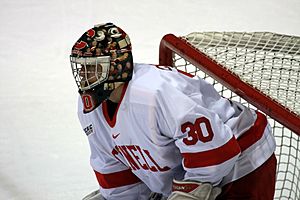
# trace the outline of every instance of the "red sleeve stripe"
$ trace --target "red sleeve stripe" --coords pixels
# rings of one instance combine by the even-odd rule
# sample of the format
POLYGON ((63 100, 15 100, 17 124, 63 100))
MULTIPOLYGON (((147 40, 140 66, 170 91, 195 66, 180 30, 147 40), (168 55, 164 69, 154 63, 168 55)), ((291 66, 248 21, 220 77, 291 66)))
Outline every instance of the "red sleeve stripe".
POLYGON ((102 188, 107 189, 119 187, 128 185, 140 182, 140 179, 134 175, 130 169, 122 171, 121 171, 108 174, 102 174, 96 171, 94 171, 99 184, 102 188))
POLYGON ((243 151, 252 145, 260 139, 263 135, 268 122, 266 116, 259 112, 255 112, 257 113, 257 118, 253 126, 244 133, 237 139, 241 149, 243 151))
POLYGON ((240 148, 235 137, 232 137, 227 143, 220 147, 215 149, 202 152, 192 153, 182 153, 184 160, 183 162, 185 167, 190 168, 206 167, 208 166, 217 165, 222 163, 232 158, 240 153, 240 148))

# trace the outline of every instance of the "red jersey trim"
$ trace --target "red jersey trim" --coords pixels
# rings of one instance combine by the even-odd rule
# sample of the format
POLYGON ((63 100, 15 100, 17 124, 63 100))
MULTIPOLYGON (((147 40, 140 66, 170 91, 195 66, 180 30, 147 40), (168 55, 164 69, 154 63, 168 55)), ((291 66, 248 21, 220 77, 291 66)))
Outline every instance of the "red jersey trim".
POLYGON ((266 127, 268 123, 266 116, 259 112, 255 112, 257 113, 257 118, 253 126, 244 133, 237 139, 241 149, 243 151, 248 148, 256 142, 261 139, 264 133, 266 127))
POLYGON ((217 165, 222 163, 232 158, 240 153, 240 148, 235 137, 232 137, 227 143, 220 147, 215 149, 202 152, 192 153, 182 153, 184 160, 183 162, 185 167, 190 168, 206 167, 208 166, 217 165))
POLYGON ((125 96, 126 88, 127 90, 128 83, 125 83, 123 89, 122 87, 122 92, 120 102, 119 102, 113 117, 112 120, 110 118, 108 113, 107 102, 105 101, 102 102, 102 108, 104 117, 106 121, 112 129, 115 126, 116 122, 116 121, 118 110, 120 106, 124 96, 125 96))
POLYGON ((178 72, 187 76, 191 78, 192 78, 195 76, 187 72, 177 69, 178 72))
POLYGON ((130 169, 122 171, 121 171, 108 174, 102 174, 94 170, 97 180, 100 186, 105 189, 109 189, 119 187, 137 183, 140 182, 140 179, 134 175, 130 169))
MULTIPOLYGON (((194 75, 184 71, 177 69, 176 69, 179 73, 183 74, 191 78, 195 77, 194 76, 194 75)), ((153 65, 159 69, 166 70, 166 69, 170 69, 171 71, 171 67, 162 65, 153 65)))

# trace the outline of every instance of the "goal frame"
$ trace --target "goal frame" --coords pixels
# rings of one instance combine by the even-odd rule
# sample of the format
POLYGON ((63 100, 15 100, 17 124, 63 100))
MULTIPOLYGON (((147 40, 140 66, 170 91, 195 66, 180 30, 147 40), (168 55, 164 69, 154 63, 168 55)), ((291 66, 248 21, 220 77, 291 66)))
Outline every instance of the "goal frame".
POLYGON ((291 130, 299 136, 300 136, 300 117, 295 113, 269 97, 261 92, 250 85, 244 82, 236 75, 228 71, 225 67, 218 63, 217 63, 210 58, 199 50, 195 48, 183 39, 172 34, 166 34, 161 40, 159 48, 159 65, 173 66, 173 52, 177 54, 189 62, 209 75, 229 89, 263 112, 283 125, 291 130))

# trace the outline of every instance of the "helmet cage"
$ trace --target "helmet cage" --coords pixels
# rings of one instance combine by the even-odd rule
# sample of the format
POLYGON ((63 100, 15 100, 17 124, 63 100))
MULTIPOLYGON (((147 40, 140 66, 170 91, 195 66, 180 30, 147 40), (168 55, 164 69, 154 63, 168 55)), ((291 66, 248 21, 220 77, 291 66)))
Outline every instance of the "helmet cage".
POLYGON ((109 76, 109 71, 111 63, 110 56, 88 57, 78 57, 70 56, 70 60, 73 76, 78 87, 80 91, 86 91, 86 90, 94 88, 95 86, 107 81, 107 80, 109 76))

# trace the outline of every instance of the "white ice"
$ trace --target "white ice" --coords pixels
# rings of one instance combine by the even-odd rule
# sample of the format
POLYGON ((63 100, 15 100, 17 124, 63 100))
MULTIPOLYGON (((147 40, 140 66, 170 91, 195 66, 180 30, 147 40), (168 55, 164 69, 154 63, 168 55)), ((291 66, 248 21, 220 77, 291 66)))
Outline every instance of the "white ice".
POLYGON ((113 22, 121 27, 130 35, 133 45, 135 62, 158 63, 158 49, 161 38, 166 34, 184 35, 194 31, 267 31, 300 36, 300 0, 294 0, 194 0, 115 0, 109 1, 97 0, 0 0, 0 75, 0 130, 0 199, 25 200, 70 200, 79 199, 97 187, 97 183, 89 164, 89 149, 86 137, 82 130, 77 119, 77 90, 71 72, 69 61, 70 49, 75 41, 87 30, 95 24, 106 22, 113 22))

